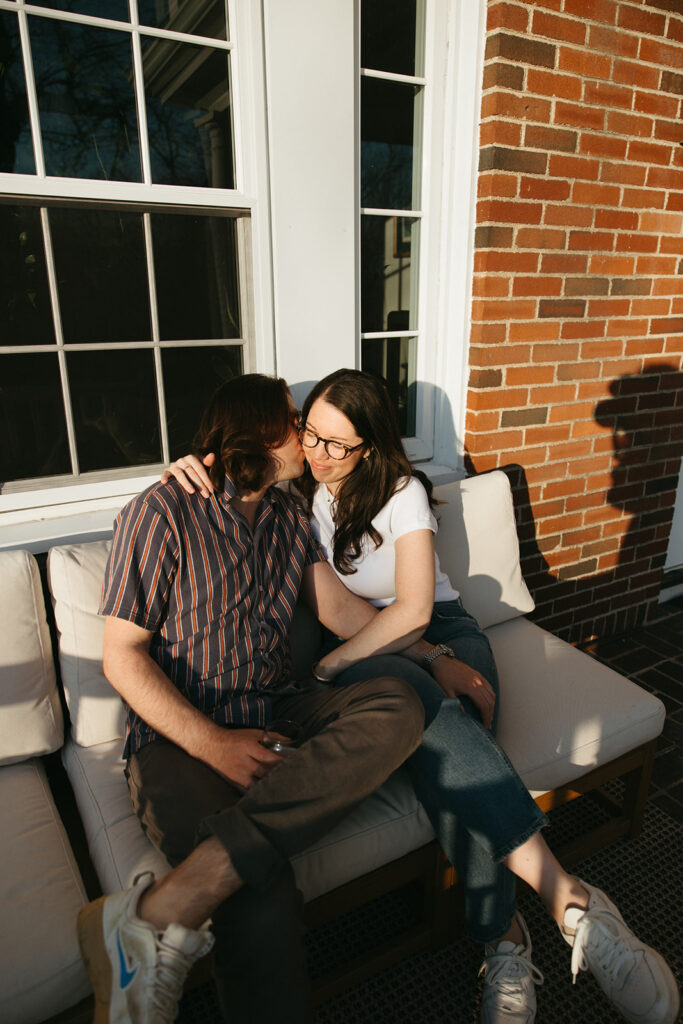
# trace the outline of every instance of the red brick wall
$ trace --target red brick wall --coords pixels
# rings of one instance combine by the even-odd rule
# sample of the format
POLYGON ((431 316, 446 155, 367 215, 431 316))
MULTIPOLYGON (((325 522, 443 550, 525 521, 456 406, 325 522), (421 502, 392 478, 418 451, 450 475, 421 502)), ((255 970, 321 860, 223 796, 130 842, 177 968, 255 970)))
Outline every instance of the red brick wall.
POLYGON ((683 446, 683 145, 683 0, 538 0, 490 0, 482 105, 466 445, 473 472, 504 467, 513 478, 525 574, 537 603, 536 621, 572 641, 627 628, 652 614, 659 591, 683 446))

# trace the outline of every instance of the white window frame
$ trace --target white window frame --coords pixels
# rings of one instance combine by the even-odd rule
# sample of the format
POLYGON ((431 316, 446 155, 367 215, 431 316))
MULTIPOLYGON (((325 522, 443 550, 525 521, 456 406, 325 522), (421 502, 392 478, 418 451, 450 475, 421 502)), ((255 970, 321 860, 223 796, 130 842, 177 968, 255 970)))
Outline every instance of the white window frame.
MULTIPOLYGON (((240 257, 252 271, 252 303, 249 313, 252 362, 244 367, 285 376, 299 404, 315 381, 341 365, 360 366, 358 118, 358 0, 228 0, 230 33, 234 141, 237 189, 211 190, 211 205, 243 210, 251 220, 240 257), (318 30, 318 46, 309 45, 318 30)), ((407 445, 410 454, 436 481, 463 474, 468 342, 470 321, 479 124, 487 0, 426 0, 424 145, 422 222, 420 238, 417 432, 407 445)), ((100 536, 110 532, 112 515, 131 496, 158 478, 158 467, 150 467, 136 477, 125 476, 125 470, 80 483, 0 494, 0 548, 25 546, 38 551, 64 539, 100 536)), ((28 175, 0 174, 0 190, 4 195, 125 201, 147 205, 206 206, 207 189, 47 178, 28 175)), ((44 12, 43 8, 0 0, 0 10, 44 12)), ((64 19, 88 23, 88 18, 63 14, 64 19)))
MULTIPOLYGON (((145 131, 140 131, 143 182, 115 182, 47 176, 42 155, 37 98, 31 62, 25 60, 24 69, 36 164, 36 175, 0 173, 0 195, 17 199, 96 201, 104 204, 119 203, 149 209, 223 209, 236 212, 240 299, 242 316, 242 348, 245 370, 275 371, 270 228, 267 204, 257 199, 268 194, 264 83, 259 59, 262 28, 259 5, 227 0, 229 41, 190 35, 181 36, 187 43, 206 44, 230 54, 230 78, 236 189, 202 188, 151 184, 150 163, 145 131)), ((88 473, 75 481, 72 476, 43 481, 22 480, 7 484, 0 495, 0 548, 23 546, 36 551, 66 537, 103 535, 110 532, 113 514, 129 498, 157 479, 163 462, 133 473, 126 468, 88 473)), ((129 23, 52 10, 50 19, 112 29, 133 34, 134 48, 140 50, 140 37, 132 33, 137 24, 133 14, 129 23)), ((27 14, 47 17, 45 9, 21 0, 15 3, 0 0, 0 10, 17 14, 23 43, 28 41, 27 14)), ((136 81, 137 115, 142 128, 147 120, 143 92, 136 81)), ((145 34, 165 39, 178 39, 180 34, 145 26, 145 34)), ((140 52, 136 52, 136 79, 140 74, 140 52)))

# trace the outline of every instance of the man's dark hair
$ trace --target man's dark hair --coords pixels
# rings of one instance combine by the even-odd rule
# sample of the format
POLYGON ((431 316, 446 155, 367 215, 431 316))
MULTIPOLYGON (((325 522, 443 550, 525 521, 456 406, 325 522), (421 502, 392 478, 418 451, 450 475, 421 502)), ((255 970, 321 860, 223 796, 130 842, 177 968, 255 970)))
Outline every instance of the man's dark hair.
POLYGON ((292 424, 292 414, 287 383, 284 379, 258 374, 248 374, 228 381, 219 387, 212 397, 203 415, 194 443, 195 453, 201 458, 210 453, 216 454, 216 461, 208 471, 215 488, 222 489, 224 482, 224 473, 228 474, 237 487, 253 492, 265 486, 273 469, 273 460, 270 450, 286 443, 292 424))

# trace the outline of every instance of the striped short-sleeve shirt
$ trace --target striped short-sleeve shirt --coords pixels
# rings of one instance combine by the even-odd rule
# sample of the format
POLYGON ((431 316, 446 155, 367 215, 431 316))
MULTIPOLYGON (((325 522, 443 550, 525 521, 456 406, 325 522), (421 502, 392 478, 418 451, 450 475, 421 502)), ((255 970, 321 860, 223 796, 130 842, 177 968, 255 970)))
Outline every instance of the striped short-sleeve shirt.
MULTIPOLYGON (((290 683, 289 630, 305 566, 324 559, 302 506, 275 486, 269 489, 259 507, 253 532, 242 514, 232 504, 236 489, 227 476, 223 491, 206 499, 197 494, 189 495, 174 481, 152 486, 127 504, 115 520, 113 544, 106 570, 100 613, 125 619, 153 632, 149 653, 190 703, 220 724, 259 727, 269 721, 269 693, 285 691, 290 683)), ((124 758, 129 756, 158 735, 128 706, 124 758)))

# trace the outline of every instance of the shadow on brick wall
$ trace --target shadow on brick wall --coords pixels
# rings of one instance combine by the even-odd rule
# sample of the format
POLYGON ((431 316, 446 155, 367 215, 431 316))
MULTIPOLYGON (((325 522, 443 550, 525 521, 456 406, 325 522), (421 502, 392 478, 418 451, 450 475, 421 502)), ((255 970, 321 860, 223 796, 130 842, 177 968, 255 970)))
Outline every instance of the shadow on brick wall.
MULTIPOLYGON (((503 467, 513 487, 524 575, 536 602, 535 621, 563 638, 575 642, 602 635, 624 631, 653 617, 657 606, 683 452, 683 373, 675 366, 664 363, 648 366, 643 373, 620 376, 610 383, 610 397, 598 402, 593 412, 596 423, 611 429, 613 450, 611 478, 592 491, 589 477, 584 487, 565 499, 565 514, 583 509, 582 527, 539 540, 524 467, 515 463, 503 467), (580 555, 574 563, 551 569, 545 554, 575 547, 581 534, 580 555), (609 513, 610 506, 622 514, 609 513)), ((468 457, 468 472, 476 472, 476 464, 468 457)))

